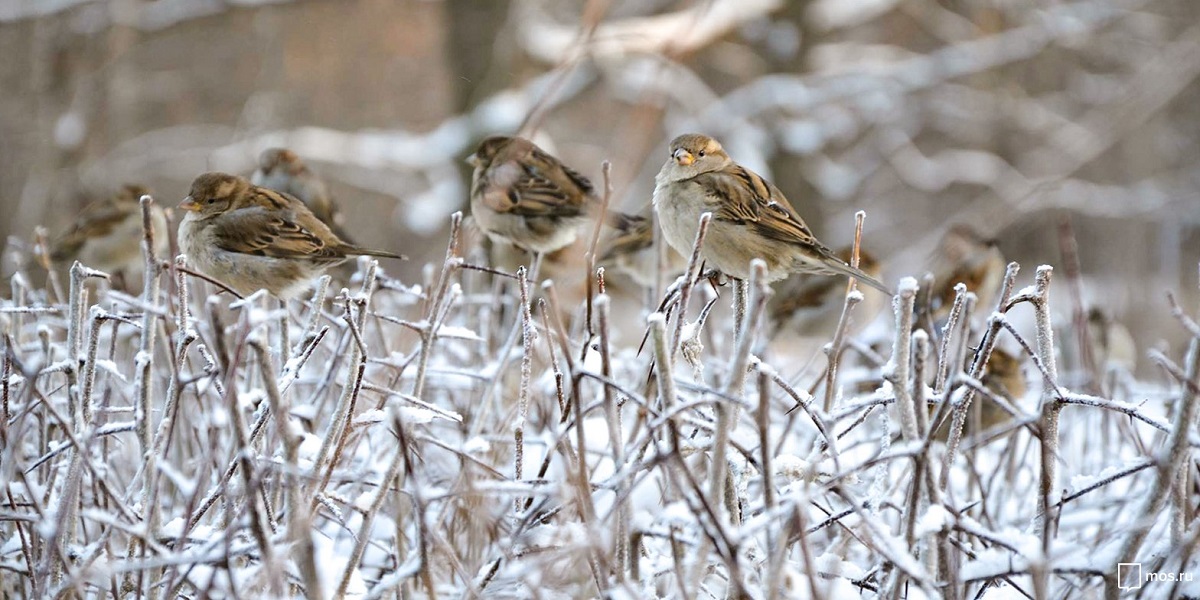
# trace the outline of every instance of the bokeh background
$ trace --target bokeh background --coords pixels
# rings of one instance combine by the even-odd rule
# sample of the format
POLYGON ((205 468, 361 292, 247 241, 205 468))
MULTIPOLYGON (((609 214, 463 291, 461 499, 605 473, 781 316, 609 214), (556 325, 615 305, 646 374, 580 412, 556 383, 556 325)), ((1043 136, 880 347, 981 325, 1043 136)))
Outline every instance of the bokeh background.
MULTIPOLYGON (((645 208, 669 138, 692 129, 720 138, 735 159, 773 179, 829 246, 850 242, 855 210, 867 211, 865 246, 883 259, 887 280, 922 272, 948 226, 964 222, 993 237, 1029 277, 1038 264, 1062 265, 1063 223, 1070 223, 1079 243, 1083 305, 1099 304, 1129 326, 1141 348, 1177 344, 1182 337, 1168 315, 1165 293, 1173 291, 1195 308, 1200 241, 1200 6, 1193 0, 710 0, 377 0, 331 1, 179 0, 2 0, 0 4, 0 227, 11 249, 26 247, 37 224, 60 232, 84 203, 130 181, 149 184, 163 204, 177 204, 194 176, 208 169, 250 173, 259 150, 280 144, 296 150, 329 182, 360 242, 404 252, 418 259, 394 269, 415 275, 425 258, 442 256, 448 214, 466 209, 469 172, 462 160, 485 134, 521 131, 598 181, 602 161, 611 160, 615 203, 633 211, 645 208)), ((11 251, 2 266, 5 277, 15 268, 11 251)))

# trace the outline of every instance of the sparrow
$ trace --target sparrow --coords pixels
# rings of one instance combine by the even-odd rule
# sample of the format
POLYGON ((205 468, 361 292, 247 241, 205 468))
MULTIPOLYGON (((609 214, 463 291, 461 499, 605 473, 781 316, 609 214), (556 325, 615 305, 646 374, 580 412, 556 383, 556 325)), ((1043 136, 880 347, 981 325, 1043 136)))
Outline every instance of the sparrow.
MULTIPOLYGON (((91 202, 82 209, 71 228, 55 241, 51 248, 50 259, 58 264, 77 259, 86 266, 109 273, 140 272, 143 266, 141 243, 143 239, 142 216, 139 202, 142 195, 152 194, 149 189, 141 185, 127 184, 113 196, 91 202)), ((155 233, 155 250, 160 258, 166 258, 169 244, 167 219, 160 205, 155 203, 150 205, 151 224, 155 233)))
POLYGON ((324 181, 307 167, 297 154, 285 148, 270 148, 259 154, 257 170, 251 175, 251 183, 293 196, 301 200, 316 217, 324 223, 343 241, 351 242, 351 238, 346 234, 344 220, 324 181))
POLYGON ((855 278, 890 295, 890 290, 879 281, 843 262, 816 238, 779 189, 755 173, 735 163, 715 139, 701 134, 684 134, 670 142, 668 158, 656 178, 653 200, 664 239, 681 255, 690 255, 701 215, 706 212, 713 213, 701 254, 707 266, 736 279, 749 279, 751 259, 763 259, 767 265, 766 282, 778 281, 792 273, 837 274, 855 278))
MULTIPOLYGON (((793 277, 782 283, 768 301, 767 316, 772 326, 769 331, 774 334, 793 328, 803 335, 825 335, 831 332, 842 312, 846 293, 846 285, 839 279, 802 275, 793 277)), ((870 322, 883 308, 882 298, 878 295, 870 295, 855 311, 854 325, 851 331, 856 331, 870 322)), ((870 277, 877 278, 881 272, 881 266, 874 256, 864 251, 860 251, 859 269, 870 277)), ((849 264, 852 248, 846 247, 837 251, 835 256, 849 264)))
POLYGON ((244 177, 216 172, 201 174, 193 181, 189 194, 178 207, 186 213, 177 231, 180 248, 194 268, 225 283, 244 296, 261 288, 282 299, 290 299, 301 293, 328 268, 355 256, 363 255, 405 259, 402 255, 355 246, 341 239, 296 197, 252 184, 244 177))
MULTIPOLYGON (((492 136, 483 140, 467 160, 474 168, 470 195, 472 216, 477 227, 491 239, 509 243, 532 253, 547 254, 572 244, 577 239, 577 228, 600 209, 591 181, 526 139, 513 136, 492 136)), ((605 216, 612 225, 628 216, 612 211, 605 216)))
MULTIPOLYGON (((985 367, 980 381, 992 395, 1005 400, 1015 408, 1021 409, 1028 388, 1021 358, 999 347, 994 347, 985 367)), ((985 395, 980 394, 975 396, 968 410, 970 411, 963 425, 963 437, 989 430, 1012 420, 1013 415, 1004 409, 991 398, 985 395)), ((933 437, 943 442, 948 439, 950 419, 940 424, 934 422, 931 426, 940 426, 933 437)), ((936 412, 935 406, 930 406, 930 417, 936 412)), ((974 358, 969 356, 966 360, 966 368, 974 358)))
POLYGON ((931 292, 933 314, 938 321, 947 316, 956 296, 955 286, 959 283, 965 284, 968 291, 975 293, 977 311, 991 312, 1008 264, 994 239, 986 238, 973 228, 964 224, 956 224, 945 233, 940 243, 940 250, 934 261, 934 286, 931 292))
POLYGON ((1087 325, 1092 363, 1102 375, 1111 371, 1134 372, 1138 356, 1137 346, 1128 328, 1115 318, 1110 312, 1099 306, 1094 306, 1087 311, 1087 325))

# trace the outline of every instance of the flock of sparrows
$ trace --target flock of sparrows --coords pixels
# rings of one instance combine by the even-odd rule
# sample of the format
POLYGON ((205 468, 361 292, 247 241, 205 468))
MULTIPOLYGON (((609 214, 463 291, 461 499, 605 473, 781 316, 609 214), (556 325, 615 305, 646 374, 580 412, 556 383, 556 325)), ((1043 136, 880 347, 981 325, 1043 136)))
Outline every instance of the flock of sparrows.
MULTIPOLYGON (((471 221, 486 236, 540 256, 574 244, 582 224, 598 218, 616 230, 600 260, 620 267, 653 245, 656 220, 661 237, 671 250, 665 265, 672 275, 683 270, 683 256, 690 256, 702 213, 712 214, 699 256, 708 269, 736 279, 748 279, 752 258, 765 261, 767 282, 776 282, 794 273, 847 276, 889 294, 879 279, 879 262, 863 250, 858 268, 849 265, 850 248, 835 253, 820 242, 777 187, 733 160, 715 139, 698 133, 675 137, 654 183, 653 218, 601 210, 602 204, 591 181, 524 137, 488 136, 467 160, 474 168, 470 193, 471 221)), ((211 171, 197 177, 179 208, 183 213, 177 236, 179 248, 193 268, 244 295, 262 289, 282 299, 295 298, 328 268, 355 256, 405 257, 353 244, 327 186, 292 151, 277 148, 264 151, 251 178, 211 171)), ((50 257, 58 262, 76 258, 91 267, 114 273, 140 266, 141 216, 139 198, 150 191, 131 184, 110 198, 87 206, 71 229, 55 242, 50 257)), ((963 225, 948 230, 934 266, 936 287, 928 294, 930 315, 937 319, 953 301, 955 283, 961 282, 981 297, 997 289, 1006 264, 996 245, 963 225)), ((839 279, 806 277, 787 281, 767 309, 776 332, 821 312, 827 324, 829 309, 845 293, 839 279)), ((167 218, 155 204, 152 215, 155 230, 166 230, 167 218)), ((646 285, 646 267, 632 268, 635 281, 646 285)), ((1010 381, 1022 380, 1020 368, 1006 370, 1010 381)), ((164 256, 168 237, 159 235, 157 252, 164 256)))
MULTIPOLYGON (((198 175, 179 209, 185 212, 178 229, 178 245, 192 267, 245 295, 262 288, 282 299, 295 297, 328 268, 357 255, 404 258, 397 254, 352 244, 326 186, 288 149, 269 149, 262 154, 252 178, 216 172, 198 175)), ((767 262, 767 281, 777 281, 793 273, 840 274, 855 278, 886 293, 888 288, 864 271, 851 267, 819 241, 776 186, 732 160, 715 139, 699 134, 685 134, 670 142, 667 160, 656 178, 653 202, 664 240, 680 255, 690 255, 701 213, 713 214, 700 256, 708 268, 734 278, 748 279, 751 258, 767 262)), ((468 160, 474 167, 470 199, 473 222, 484 234, 535 254, 551 253, 575 242, 580 224, 597 216, 626 234, 649 239, 652 233, 648 219, 612 211, 598 216, 600 204, 591 181, 525 138, 494 135, 482 141, 468 160)), ((86 209, 73 229, 60 239, 53 252, 54 259, 76 258, 100 270, 119 270, 137 264, 140 221, 138 198, 149 191, 131 185, 116 196, 86 209)), ((165 229, 166 220, 156 210, 155 223, 165 229)), ((632 242, 633 248, 649 244, 646 239, 632 242)))
MULTIPOLYGON (((472 222, 486 236, 536 255, 550 254, 574 243, 581 225, 598 218, 616 230, 600 260, 626 269, 639 284, 647 285, 659 266, 637 257, 653 246, 655 220, 670 251, 664 265, 670 276, 681 272, 696 238, 702 213, 712 214, 700 255, 708 269, 739 280, 749 278, 752 258, 765 261, 767 282, 776 282, 794 273, 847 276, 889 294, 888 288, 878 280, 880 262, 862 250, 858 268, 849 265, 851 248, 834 252, 820 242, 777 187, 733 160, 715 139, 698 133, 675 137, 655 181, 652 218, 609 211, 600 215, 602 205, 590 180, 522 137, 494 136, 484 139, 467 161, 474 166, 470 196, 472 222)), ((245 296, 262 288, 282 299, 294 298, 330 267, 360 255, 404 259, 401 255, 353 244, 326 184, 292 151, 277 148, 264 151, 251 178, 211 171, 197 177, 179 208, 183 213, 176 239, 190 266, 245 296)), ((49 257, 59 263, 74 259, 101 271, 136 274, 141 263, 142 218, 139 199, 151 190, 129 184, 111 197, 87 206, 69 231, 57 238, 49 257)), ((949 228, 933 263, 935 285, 921 310, 935 321, 945 317, 960 281, 979 296, 979 305, 989 308, 1007 265, 995 242, 962 225, 949 228)), ((773 331, 790 329, 813 334, 811 321, 834 321, 845 289, 840 279, 804 276, 784 283, 767 308, 773 331)), ((994 391, 1012 397, 1024 392, 1024 377, 1018 361, 1000 352, 995 365, 990 366, 989 378, 1004 383, 994 391)), ((1111 327, 1100 327, 1101 318, 1090 315, 1092 334, 1105 350, 1109 345, 1111 327)), ((154 204, 150 215, 155 231, 166 231, 168 217, 154 204)), ((985 425, 1008 417, 993 407, 983 415, 985 425)), ((1093 359, 1101 366, 1120 361, 1102 349, 1093 359)), ((161 257, 167 253, 167 235, 158 235, 156 250, 161 257)))

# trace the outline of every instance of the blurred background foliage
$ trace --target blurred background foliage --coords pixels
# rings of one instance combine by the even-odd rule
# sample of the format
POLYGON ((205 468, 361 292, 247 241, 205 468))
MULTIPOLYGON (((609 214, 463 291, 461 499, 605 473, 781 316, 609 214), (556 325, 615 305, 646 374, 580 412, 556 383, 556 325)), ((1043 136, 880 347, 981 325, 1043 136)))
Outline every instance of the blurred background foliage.
MULTIPOLYGON (((194 176, 209 169, 248 174, 259 151, 278 144, 293 148, 329 181, 359 242, 406 253, 418 259, 395 268, 412 277, 425 259, 442 255, 448 214, 466 209, 469 172, 462 160, 487 133, 521 131, 598 181, 602 161, 611 160, 615 205, 644 211, 669 138, 686 130, 702 131, 721 139, 734 158, 775 181, 822 239, 835 248, 851 241, 854 211, 867 211, 865 247, 881 258, 888 281, 926 269, 945 229, 964 222, 990 237, 1031 276, 1038 263, 1062 267, 1062 224, 1070 221, 1079 243, 1083 305, 1098 304, 1128 324, 1142 348, 1178 340, 1166 310, 1165 291, 1175 291, 1195 308, 1200 241, 1200 4, 1192 0, 682 0, 367 0, 319 1, 199 0, 2 0, 0 9, 0 226, 11 249, 26 248, 37 224, 59 233, 83 204, 129 182, 146 183, 164 205, 176 205, 194 176)), ((10 276, 24 252, 8 252, 1 268, 10 276)), ((1057 293, 1067 294, 1066 277, 1057 277, 1057 293)))

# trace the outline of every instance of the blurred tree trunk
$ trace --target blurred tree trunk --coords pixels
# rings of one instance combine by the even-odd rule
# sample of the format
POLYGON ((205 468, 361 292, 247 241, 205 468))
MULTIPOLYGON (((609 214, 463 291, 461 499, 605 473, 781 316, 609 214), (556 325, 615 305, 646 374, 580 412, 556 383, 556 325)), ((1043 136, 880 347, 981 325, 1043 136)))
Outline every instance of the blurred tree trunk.
MULTIPOLYGON (((810 227, 820 236, 825 230, 826 213, 820 193, 805 176, 801 158, 782 152, 776 152, 769 163, 772 174, 771 178, 810 227)), ((776 14, 777 18, 794 23, 799 32, 801 45, 791 57, 779 57, 771 54, 770 65, 773 71, 795 74, 807 72, 809 52, 816 43, 816 33, 805 16, 812 0, 796 0, 785 4, 776 14)))
POLYGON ((511 4, 508 0, 491 0, 484 2, 473 0, 448 0, 446 4, 449 32, 447 37, 449 61, 454 71, 454 113, 466 112, 481 100, 504 86, 508 69, 496 68, 496 62, 506 62, 507 57, 500 51, 499 45, 511 41, 505 28, 511 4))
MULTIPOLYGON (((510 28, 506 28, 511 4, 509 0, 490 0, 483 2, 475 0, 447 0, 446 10, 449 33, 446 37, 448 43, 447 56, 452 69, 453 95, 455 103, 452 113, 459 114, 468 113, 478 103, 509 83, 510 69, 504 68, 503 63, 510 62, 508 53, 503 51, 502 44, 512 44, 510 28)), ((473 168, 461 161, 458 165, 459 172, 469 188, 473 168)))

